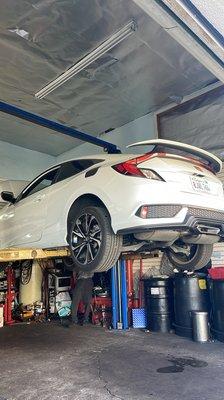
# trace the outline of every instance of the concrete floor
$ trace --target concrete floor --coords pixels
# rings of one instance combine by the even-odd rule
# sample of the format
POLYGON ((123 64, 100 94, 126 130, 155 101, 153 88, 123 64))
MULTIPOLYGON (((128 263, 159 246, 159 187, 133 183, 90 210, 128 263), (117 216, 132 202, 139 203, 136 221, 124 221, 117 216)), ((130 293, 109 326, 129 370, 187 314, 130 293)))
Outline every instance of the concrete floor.
POLYGON ((58 399, 69 400, 109 400, 113 399, 128 400, 220 400, 224 400, 224 344, 216 342, 201 345, 172 334, 167 335, 147 333, 139 330, 132 330, 125 332, 108 331, 98 327, 88 326, 77 326, 66 328, 54 323, 48 324, 19 325, 0 329, 0 357, 1 363, 0 376, 0 400, 54 400, 58 399))

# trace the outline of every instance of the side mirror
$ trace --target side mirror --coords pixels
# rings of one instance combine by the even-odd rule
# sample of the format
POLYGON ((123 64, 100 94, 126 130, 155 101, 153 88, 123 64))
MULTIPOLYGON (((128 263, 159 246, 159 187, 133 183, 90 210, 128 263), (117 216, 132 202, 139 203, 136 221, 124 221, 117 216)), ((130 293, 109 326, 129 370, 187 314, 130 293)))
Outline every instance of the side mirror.
POLYGON ((2 200, 3 200, 10 203, 14 204, 16 200, 13 193, 12 192, 4 191, 2 193, 1 191, 1 196, 2 200))

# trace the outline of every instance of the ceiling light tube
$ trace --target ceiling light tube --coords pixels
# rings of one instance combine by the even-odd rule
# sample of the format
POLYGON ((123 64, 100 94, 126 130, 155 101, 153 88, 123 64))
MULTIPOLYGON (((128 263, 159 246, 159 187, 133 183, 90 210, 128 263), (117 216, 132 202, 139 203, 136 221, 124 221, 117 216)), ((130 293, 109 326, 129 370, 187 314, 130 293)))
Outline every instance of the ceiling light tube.
POLYGON ((59 87, 74 76, 84 69, 92 63, 110 50, 133 33, 137 28, 136 22, 133 20, 126 25, 111 36, 100 45, 87 55, 70 68, 35 94, 35 98, 41 99, 43 98, 59 87))

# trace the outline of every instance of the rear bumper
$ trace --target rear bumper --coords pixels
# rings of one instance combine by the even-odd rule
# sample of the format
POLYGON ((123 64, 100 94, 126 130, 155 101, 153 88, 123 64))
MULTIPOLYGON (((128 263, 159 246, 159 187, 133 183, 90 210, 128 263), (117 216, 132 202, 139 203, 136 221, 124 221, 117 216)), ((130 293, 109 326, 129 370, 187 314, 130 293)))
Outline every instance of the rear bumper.
POLYGON ((153 206, 158 208, 156 210, 154 207, 152 216, 144 219, 145 224, 140 226, 134 226, 123 229, 119 229, 117 233, 122 234, 138 233, 143 232, 150 230, 165 229, 180 231, 189 231, 195 234, 201 233, 198 227, 204 226, 210 228, 216 228, 220 230, 218 235, 224 239, 224 212, 222 211, 202 208, 201 207, 183 206, 175 205, 176 209, 180 206, 180 210, 174 216, 170 217, 170 212, 173 213, 174 205, 167 205, 167 214, 166 211, 166 205, 163 205, 162 214, 159 215, 159 206, 153 206), (184 217, 181 222, 179 217, 180 217, 181 213, 184 217))

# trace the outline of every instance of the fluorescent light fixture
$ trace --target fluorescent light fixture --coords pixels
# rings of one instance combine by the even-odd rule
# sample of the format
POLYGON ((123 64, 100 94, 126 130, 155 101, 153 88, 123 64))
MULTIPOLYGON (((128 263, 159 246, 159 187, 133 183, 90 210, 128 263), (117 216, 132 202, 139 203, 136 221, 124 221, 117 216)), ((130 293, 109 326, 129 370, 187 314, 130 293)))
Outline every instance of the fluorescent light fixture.
POLYGON ((126 25, 111 36, 100 45, 70 68, 35 94, 35 98, 41 99, 43 98, 59 87, 63 84, 88 66, 103 55, 113 48, 122 41, 132 34, 137 28, 136 22, 133 20, 126 25))

